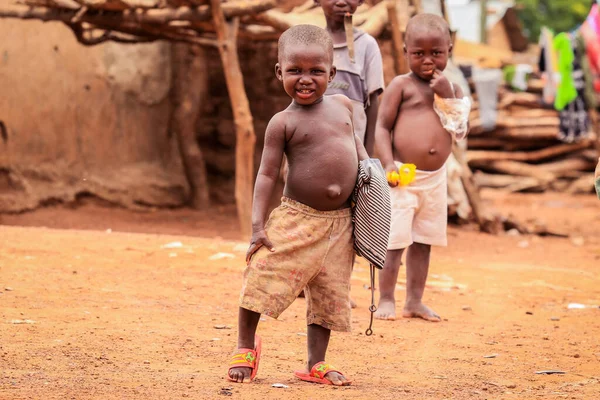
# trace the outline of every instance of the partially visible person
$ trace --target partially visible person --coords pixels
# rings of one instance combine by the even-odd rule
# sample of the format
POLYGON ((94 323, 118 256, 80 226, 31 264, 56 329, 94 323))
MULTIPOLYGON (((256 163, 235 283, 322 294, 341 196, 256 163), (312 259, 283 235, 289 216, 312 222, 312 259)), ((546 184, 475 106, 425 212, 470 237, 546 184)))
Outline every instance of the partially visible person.
POLYGON ((395 291, 398 273, 403 253, 407 249, 406 261, 407 289, 402 316, 408 318, 416 317, 435 322, 440 321, 439 315, 421 302, 429 270, 431 245, 446 246, 447 204, 447 175, 445 164, 451 152, 454 134, 458 139, 467 133, 468 109, 471 105, 458 85, 453 85, 443 74, 452 50, 449 26, 443 18, 432 14, 418 14, 408 22, 405 38, 405 51, 411 71, 407 74, 395 77, 385 91, 380 106, 376 134, 376 149, 382 164, 388 173, 391 189, 392 223, 385 266, 379 275, 380 298, 376 318, 386 320, 396 319, 395 291), (467 102, 467 110, 450 106, 446 103, 464 105, 463 100, 467 102))

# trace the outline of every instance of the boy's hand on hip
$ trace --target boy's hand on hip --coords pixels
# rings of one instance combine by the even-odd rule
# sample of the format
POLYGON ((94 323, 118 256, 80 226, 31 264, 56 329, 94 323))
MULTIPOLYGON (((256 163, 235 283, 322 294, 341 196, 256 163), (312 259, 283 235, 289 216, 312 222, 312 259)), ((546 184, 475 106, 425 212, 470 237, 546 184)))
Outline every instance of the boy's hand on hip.
POLYGON ((246 262, 248 266, 252 255, 262 247, 264 246, 268 248, 271 252, 275 251, 271 242, 268 238, 264 229, 259 231, 253 232, 250 245, 246 255, 246 262))
POLYGON ((451 84, 449 80, 444 76, 442 72, 436 69, 434 72, 432 80, 430 82, 430 86, 436 95, 442 98, 454 98, 454 92, 451 84))

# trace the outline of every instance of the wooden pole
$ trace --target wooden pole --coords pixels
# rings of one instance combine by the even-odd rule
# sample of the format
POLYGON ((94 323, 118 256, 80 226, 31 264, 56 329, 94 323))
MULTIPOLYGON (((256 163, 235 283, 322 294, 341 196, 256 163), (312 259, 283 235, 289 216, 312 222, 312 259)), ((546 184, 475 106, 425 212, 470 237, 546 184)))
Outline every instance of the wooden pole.
POLYGON ((483 44, 487 43, 487 0, 480 0, 480 40, 483 44))
POLYGON ((254 155, 256 138, 253 125, 253 121, 237 53, 237 34, 239 26, 239 19, 235 18, 227 22, 221 7, 221 0, 211 0, 211 8, 217 36, 218 46, 222 62, 236 127, 236 149, 235 196, 241 232, 244 237, 249 237, 251 233, 252 202, 254 178, 254 155))
MULTIPOLYGON (((398 12, 399 12, 397 2, 393 0, 387 0, 387 8, 390 25, 392 40, 392 51, 394 60, 395 74, 399 75, 407 73, 408 69, 406 63, 406 59, 404 55, 404 44, 403 40, 404 28, 399 21, 398 12)), ((401 7, 408 7, 407 2, 405 1, 399 1, 401 7)))
POLYGON ((202 101, 208 97, 208 74, 205 51, 200 45, 174 44, 172 48, 173 72, 173 94, 174 108, 171 119, 171 129, 177 138, 185 174, 190 188, 189 205, 195 209, 201 209, 210 205, 209 190, 205 161, 202 151, 197 141, 195 128, 202 101))

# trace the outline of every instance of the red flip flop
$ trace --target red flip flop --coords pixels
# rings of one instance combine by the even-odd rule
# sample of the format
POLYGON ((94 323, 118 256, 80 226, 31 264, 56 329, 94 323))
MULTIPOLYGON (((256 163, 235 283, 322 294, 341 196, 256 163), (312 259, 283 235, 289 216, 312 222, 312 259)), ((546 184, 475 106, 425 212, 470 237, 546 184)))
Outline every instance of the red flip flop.
MULTIPOLYGON (((344 374, 331 365, 327 364, 323 361, 318 363, 313 366, 310 372, 300 371, 295 371, 294 374, 296 377, 304 381, 322 384, 326 384, 331 385, 333 384, 329 379, 325 378, 325 375, 330 372, 337 372, 344 376, 344 374)), ((347 381, 341 386, 347 386, 351 384, 351 381, 347 381)))
POLYGON ((260 359, 261 351, 261 340, 259 336, 255 336, 255 348, 253 349, 243 348, 237 349, 236 353, 233 355, 229 364, 229 367, 227 375, 228 380, 232 382, 238 382, 230 377, 229 372, 234 368, 247 367, 252 369, 251 375, 249 381, 245 381, 241 383, 249 383, 253 381, 257 373, 260 359))

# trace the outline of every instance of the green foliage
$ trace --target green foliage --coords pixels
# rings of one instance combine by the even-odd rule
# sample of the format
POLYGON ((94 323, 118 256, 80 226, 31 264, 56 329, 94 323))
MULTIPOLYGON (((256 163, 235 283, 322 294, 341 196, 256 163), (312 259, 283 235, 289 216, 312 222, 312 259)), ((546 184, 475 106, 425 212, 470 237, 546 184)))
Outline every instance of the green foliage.
POLYGON ((583 23, 588 14, 594 0, 516 0, 517 9, 520 18, 523 23, 524 30, 530 41, 535 42, 538 40, 540 32, 542 26, 546 26, 557 33, 573 30, 583 23))

